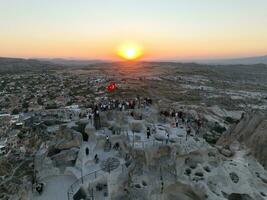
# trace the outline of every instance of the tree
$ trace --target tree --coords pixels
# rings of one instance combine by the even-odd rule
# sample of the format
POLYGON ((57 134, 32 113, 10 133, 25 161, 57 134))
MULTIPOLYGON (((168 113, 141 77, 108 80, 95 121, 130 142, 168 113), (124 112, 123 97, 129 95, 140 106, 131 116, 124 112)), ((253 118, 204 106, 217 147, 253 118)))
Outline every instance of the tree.
POLYGON ((41 97, 38 97, 37 101, 38 105, 43 105, 44 104, 41 97))
POLYGON ((29 103, 25 101, 22 103, 22 107, 25 109, 27 109, 29 107, 29 103))
POLYGON ((19 110, 16 108, 14 108, 12 112, 12 115, 16 115, 19 114, 19 110))

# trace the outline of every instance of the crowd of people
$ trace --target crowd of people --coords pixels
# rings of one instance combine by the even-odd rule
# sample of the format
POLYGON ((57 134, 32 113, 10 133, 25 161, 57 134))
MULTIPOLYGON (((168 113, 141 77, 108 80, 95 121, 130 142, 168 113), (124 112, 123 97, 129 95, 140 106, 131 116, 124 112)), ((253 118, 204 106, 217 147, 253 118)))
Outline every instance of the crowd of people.
MULTIPOLYGON (((181 110, 177 111, 176 111, 174 109, 168 110, 160 111, 160 114, 166 117, 172 118, 174 121, 173 126, 177 128, 180 126, 185 126, 186 130, 186 141, 189 135, 190 136, 192 132, 192 128, 193 129, 195 130, 195 134, 198 135, 203 124, 202 120, 199 118, 194 117, 188 113, 185 112, 181 110)), ((167 137, 169 137, 168 135, 167 137)))
POLYGON ((127 99, 123 100, 113 99, 104 98, 98 101, 91 104, 91 106, 88 106, 93 110, 97 109, 96 108, 100 111, 116 110, 121 111, 132 109, 141 108, 145 106, 148 106, 152 104, 152 99, 151 99, 147 97, 141 97, 137 96, 136 98, 132 99, 127 99))
POLYGON ((92 124, 94 124, 95 128, 98 129, 99 129, 100 125, 100 112, 102 112, 112 110, 122 111, 129 110, 133 110, 137 108, 144 108, 144 107, 152 105, 152 100, 149 98, 145 98, 137 97, 134 99, 121 100, 109 99, 101 99, 100 101, 93 103, 92 104, 89 109, 87 113, 87 117, 92 124))

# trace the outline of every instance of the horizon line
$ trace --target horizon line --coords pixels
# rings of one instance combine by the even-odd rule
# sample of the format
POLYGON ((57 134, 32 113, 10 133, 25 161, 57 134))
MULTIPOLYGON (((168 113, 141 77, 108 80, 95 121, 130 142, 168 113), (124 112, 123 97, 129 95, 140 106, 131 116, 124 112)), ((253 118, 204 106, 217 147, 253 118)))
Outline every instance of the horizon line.
MULTIPOLYGON (((263 57, 267 57, 267 52, 266 54, 262 54, 253 56, 253 55, 248 56, 232 57, 209 57, 185 58, 146 58, 142 59, 142 58, 135 60, 138 62, 180 62, 209 61, 238 59, 258 58, 263 57)), ((127 63, 127 60, 119 59, 115 59, 95 58, 89 58, 69 57, 30 57, 24 56, 26 57, 20 56, 22 57, 12 56, 0 56, 0 58, 20 59, 31 60, 56 60, 77 61, 92 61, 111 62, 122 62, 126 61, 127 63)))

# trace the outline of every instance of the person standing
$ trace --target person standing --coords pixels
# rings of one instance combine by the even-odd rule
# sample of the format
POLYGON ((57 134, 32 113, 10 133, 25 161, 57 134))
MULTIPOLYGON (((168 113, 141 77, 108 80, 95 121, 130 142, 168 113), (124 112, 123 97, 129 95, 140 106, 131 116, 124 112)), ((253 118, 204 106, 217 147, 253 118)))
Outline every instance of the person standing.
POLYGON ((196 135, 198 135, 201 127, 201 120, 199 118, 197 121, 197 126, 196 135))
POLYGON ((147 139, 149 139, 150 135, 151 135, 150 130, 149 126, 148 128, 147 126, 147 139))
POLYGON ((156 134, 156 127, 154 126, 152 130, 152 134, 156 134))
POLYGON ((96 164, 97 164, 99 160, 98 155, 99 154, 95 154, 94 159, 96 164))
POLYGON ((90 148, 86 147, 85 152, 86 152, 86 156, 90 155, 89 154, 89 149, 90 148))
POLYGON ((88 119, 90 124, 92 125, 93 123, 92 119, 93 117, 91 112, 89 112, 88 115, 88 119))
POLYGON ((96 129, 96 130, 100 129, 101 124, 100 123, 100 114, 98 109, 96 109, 94 113, 94 125, 96 129))
POLYGON ((166 144, 170 143, 169 142, 170 135, 168 131, 166 134, 167 138, 166 140, 166 144))
POLYGON ((187 126, 186 131, 186 140, 187 142, 187 137, 190 136, 191 132, 191 127, 189 126, 187 126))
POLYGON ((176 118, 176 123, 175 121, 176 125, 176 127, 177 129, 179 125, 178 118, 176 118))

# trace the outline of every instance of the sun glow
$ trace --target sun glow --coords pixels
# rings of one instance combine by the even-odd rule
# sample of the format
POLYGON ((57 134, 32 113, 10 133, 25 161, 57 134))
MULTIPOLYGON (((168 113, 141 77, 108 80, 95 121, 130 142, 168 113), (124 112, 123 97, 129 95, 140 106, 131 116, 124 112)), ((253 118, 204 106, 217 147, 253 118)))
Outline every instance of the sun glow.
POLYGON ((142 56, 143 55, 143 51, 140 45, 135 44, 131 43, 127 43, 122 45, 118 48, 117 53, 117 55, 124 59, 129 60, 136 60, 142 56))

